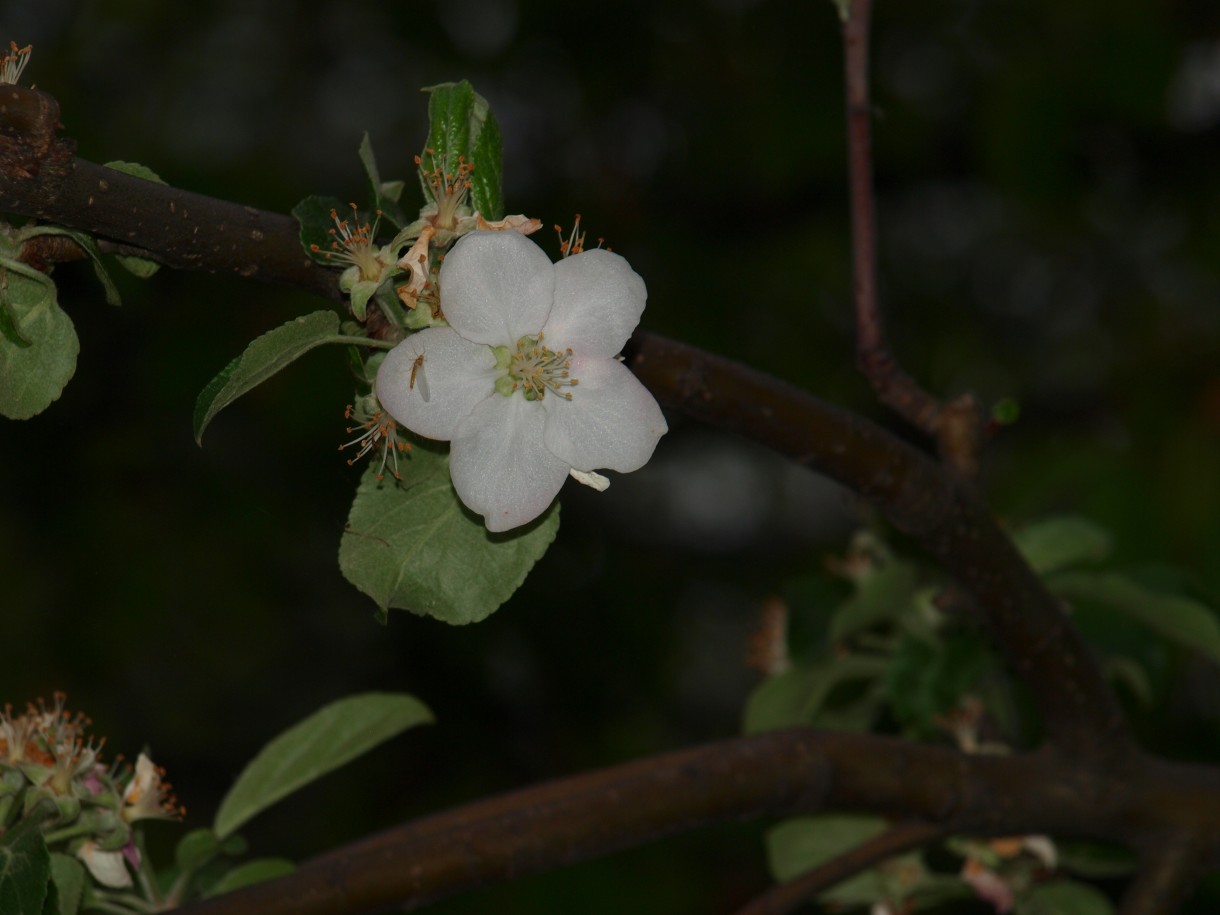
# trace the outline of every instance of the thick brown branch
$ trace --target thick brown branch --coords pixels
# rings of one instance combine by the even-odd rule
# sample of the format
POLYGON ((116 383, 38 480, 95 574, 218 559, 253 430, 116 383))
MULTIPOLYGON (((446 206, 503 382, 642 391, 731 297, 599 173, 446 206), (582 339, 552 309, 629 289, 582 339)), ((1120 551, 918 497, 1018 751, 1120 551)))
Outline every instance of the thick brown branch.
POLYGON ((303 865, 294 875, 181 908, 182 915, 354 915, 402 903, 411 908, 465 890, 546 871, 714 823, 828 810, 850 810, 939 824, 948 833, 987 836, 1042 833, 1091 837, 1131 845, 1169 823, 1210 836, 1220 817, 1220 773, 1196 767, 1160 764, 1127 768, 1083 768, 1078 761, 1047 752, 1011 757, 976 755, 865 734, 792 730, 736 739, 675 752, 529 788, 414 821, 347 846, 303 865))
POLYGON ((8 98, 8 105, 0 105, 0 212, 15 213, 76 229, 148 252, 147 256, 174 268, 229 272, 245 277, 289 284, 333 301, 340 300, 335 273, 307 259, 299 243, 297 224, 292 217, 246 207, 151 182, 71 156, 67 143, 46 140, 51 99, 38 91, 9 87, 0 99, 8 98))
POLYGON ((831 887, 887 859, 926 844, 945 835, 943 827, 923 822, 902 822, 894 825, 873 839, 792 880, 777 886, 739 910, 735 915, 786 915, 831 887))

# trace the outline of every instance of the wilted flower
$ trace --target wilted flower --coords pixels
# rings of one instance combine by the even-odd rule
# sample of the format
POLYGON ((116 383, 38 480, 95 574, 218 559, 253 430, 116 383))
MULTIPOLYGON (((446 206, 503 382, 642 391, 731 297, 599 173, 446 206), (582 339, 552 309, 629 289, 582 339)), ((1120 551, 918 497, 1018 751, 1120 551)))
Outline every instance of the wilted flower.
POLYGON ((488 530, 503 531, 529 522, 546 510, 571 471, 587 476, 598 467, 629 473, 646 463, 667 426, 655 399, 616 357, 638 322, 647 301, 644 283, 621 256, 602 250, 588 251, 553 264, 537 245, 515 232, 477 231, 462 238, 446 257, 439 275, 442 311, 450 326, 429 328, 409 337, 386 356, 377 376, 377 395, 383 407, 407 428, 425 437, 451 441, 451 476, 458 495, 468 507, 484 516, 488 530))

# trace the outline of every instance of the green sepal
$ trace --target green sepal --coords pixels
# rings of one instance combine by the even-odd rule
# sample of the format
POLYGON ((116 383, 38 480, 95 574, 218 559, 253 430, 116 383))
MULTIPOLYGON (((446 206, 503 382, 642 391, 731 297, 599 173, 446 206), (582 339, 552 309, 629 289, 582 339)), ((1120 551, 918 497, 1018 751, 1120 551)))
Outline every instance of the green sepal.
POLYGON ((360 482, 340 547, 340 568, 347 579, 376 602, 382 620, 390 608, 404 609, 452 624, 474 623, 489 616, 517 589, 556 536, 559 523, 558 503, 532 523, 505 533, 488 533, 482 519, 461 504, 450 482, 448 453, 418 442, 401 468, 403 481, 378 480, 379 468, 371 465, 360 482))

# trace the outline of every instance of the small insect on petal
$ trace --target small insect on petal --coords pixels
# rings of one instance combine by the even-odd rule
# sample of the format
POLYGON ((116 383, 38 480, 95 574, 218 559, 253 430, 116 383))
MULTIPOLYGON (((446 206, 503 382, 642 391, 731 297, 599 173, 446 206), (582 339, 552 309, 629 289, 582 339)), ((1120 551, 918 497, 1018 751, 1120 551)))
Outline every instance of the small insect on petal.
POLYGON ((418 382, 423 402, 430 402, 430 394, 426 379, 426 375, 423 369, 426 354, 421 353, 414 361, 412 367, 409 380, 409 390, 414 390, 418 382))

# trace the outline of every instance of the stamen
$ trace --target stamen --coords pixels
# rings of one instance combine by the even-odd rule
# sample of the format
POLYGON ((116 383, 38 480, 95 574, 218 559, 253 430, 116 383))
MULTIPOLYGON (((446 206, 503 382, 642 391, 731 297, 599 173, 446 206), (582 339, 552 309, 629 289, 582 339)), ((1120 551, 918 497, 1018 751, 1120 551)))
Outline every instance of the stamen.
POLYGON ((15 41, 10 41, 10 51, 0 58, 0 84, 7 84, 16 85, 32 54, 32 44, 19 49, 15 41))
POLYGON ((426 192, 438 209, 432 220, 437 229, 452 230, 457 227, 459 209, 465 206, 472 184, 470 177, 474 170, 474 164, 466 161, 465 156, 459 156, 456 168, 451 169, 448 158, 443 156, 438 160, 434 149, 428 148, 423 151, 430 164, 430 169, 425 169, 423 156, 415 156, 415 162, 426 192))
POLYGON ((537 338, 523 337, 517 342, 508 373, 514 379, 513 390, 520 388, 528 401, 542 400, 549 391, 567 400, 572 400, 572 394, 562 388, 577 386, 579 380, 570 377, 572 350, 554 351, 543 345, 544 334, 540 333, 537 338))
POLYGON ((412 450, 410 443, 399 436, 396 422, 386 413, 379 409, 363 420, 359 421, 364 412, 349 404, 345 409, 345 419, 356 417, 358 425, 346 427, 347 434, 363 430, 357 437, 339 446, 340 451, 353 446, 359 446, 353 458, 346 460, 349 467, 380 448, 382 456, 377 476, 378 482, 383 481, 387 463, 393 457, 392 477, 401 480, 398 463, 398 455, 412 450))

